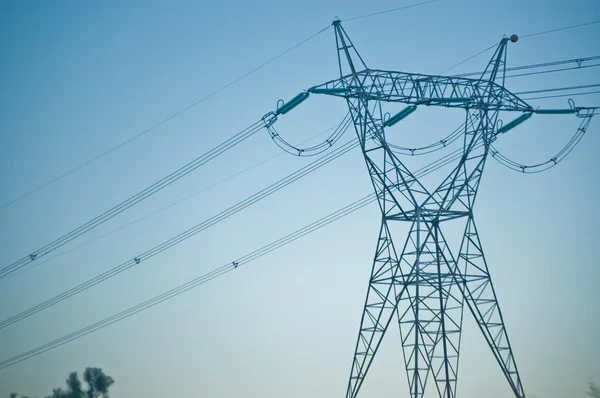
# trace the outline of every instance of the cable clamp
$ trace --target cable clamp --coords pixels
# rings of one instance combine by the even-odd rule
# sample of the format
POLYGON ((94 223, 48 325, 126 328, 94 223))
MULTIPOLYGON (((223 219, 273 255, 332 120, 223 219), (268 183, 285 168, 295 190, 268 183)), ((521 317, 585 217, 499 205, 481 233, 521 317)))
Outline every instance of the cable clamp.
POLYGON ((268 128, 272 125, 277 121, 277 117, 275 113, 271 111, 272 112, 269 112, 262 117, 262 121, 263 121, 265 127, 268 128))

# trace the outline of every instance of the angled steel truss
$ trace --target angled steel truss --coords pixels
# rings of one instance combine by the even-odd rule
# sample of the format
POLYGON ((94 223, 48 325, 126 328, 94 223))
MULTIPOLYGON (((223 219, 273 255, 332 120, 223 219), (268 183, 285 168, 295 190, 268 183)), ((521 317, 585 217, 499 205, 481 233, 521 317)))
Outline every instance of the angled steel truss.
POLYGON ((398 320, 411 398, 423 397, 426 387, 444 398, 455 398, 464 303, 474 317, 515 396, 525 397, 521 381, 473 216, 473 207, 490 145, 496 137, 499 111, 533 112, 532 107, 504 88, 504 78, 507 38, 501 40, 481 79, 434 76, 368 69, 339 21, 334 21, 339 64, 340 78, 311 88, 308 93, 338 96, 346 99, 381 211, 382 221, 347 390, 347 398, 356 397, 392 319, 398 320), (413 106, 422 104, 466 109, 463 153, 458 163, 437 188, 432 191, 426 189, 389 147, 386 140, 381 102, 399 102, 413 106), (445 234, 449 223, 460 223, 462 233, 460 243, 451 244, 445 234), (400 223, 410 226, 408 236, 397 236, 394 227, 400 223))

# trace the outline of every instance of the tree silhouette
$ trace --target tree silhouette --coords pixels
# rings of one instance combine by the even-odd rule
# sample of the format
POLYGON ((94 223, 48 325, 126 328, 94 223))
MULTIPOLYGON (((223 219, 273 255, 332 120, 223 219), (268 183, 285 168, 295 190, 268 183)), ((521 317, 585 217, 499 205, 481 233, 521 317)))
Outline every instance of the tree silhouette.
POLYGON ((48 398, 67 398, 68 396, 66 392, 61 388, 56 388, 58 389, 54 389, 53 392, 52 396, 45 397, 48 398))
POLYGON ((100 397, 104 398, 108 398, 108 390, 115 382, 112 377, 108 376, 99 368, 87 368, 83 374, 83 378, 89 387, 87 393, 88 398, 96 398, 100 397))
MULTIPOLYGON (((71 372, 66 380, 67 389, 57 388, 53 390, 52 395, 47 396, 44 398, 109 398, 109 389, 114 383, 114 379, 103 372, 101 368, 87 367, 83 375, 83 378, 87 385, 87 389, 83 390, 83 384, 80 379, 77 372, 71 372)), ((10 393, 9 398, 17 398, 20 396, 16 393, 10 393)), ((26 396, 21 396, 21 398, 29 398, 26 396)))
POLYGON ((84 398, 84 393, 81 381, 79 380, 77 372, 71 372, 68 377, 66 381, 67 386, 67 390, 66 397, 69 398, 84 398))

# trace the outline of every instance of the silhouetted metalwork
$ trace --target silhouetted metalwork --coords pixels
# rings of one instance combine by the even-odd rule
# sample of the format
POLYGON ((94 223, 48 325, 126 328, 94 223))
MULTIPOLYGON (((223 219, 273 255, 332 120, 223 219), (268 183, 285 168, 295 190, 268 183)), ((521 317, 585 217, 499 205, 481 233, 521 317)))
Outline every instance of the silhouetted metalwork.
MULTIPOLYGON (((488 268, 473 213, 473 208, 485 163, 489 154, 510 167, 524 172, 520 166, 501 156, 491 145, 497 137, 523 123, 534 114, 556 114, 573 113, 583 119, 573 141, 550 162, 554 164, 568 153, 586 131, 595 108, 572 108, 561 110, 537 110, 504 87, 507 43, 519 40, 515 35, 501 40, 480 78, 428 75, 369 69, 338 20, 334 22, 340 78, 312 87, 286 104, 278 104, 278 114, 286 113, 306 99, 309 94, 319 94, 345 98, 382 214, 382 220, 346 394, 347 398, 356 397, 378 350, 383 337, 393 319, 398 321, 411 398, 418 398, 437 390, 438 397, 455 398, 464 303, 473 316, 515 396, 521 398, 525 396, 514 355, 488 268), (384 130, 403 120, 423 105, 465 109, 465 123, 443 140, 426 147, 411 149, 388 144, 384 130), (462 155, 453 169, 434 190, 427 189, 398 156, 441 149, 459 137, 463 137, 462 155), (406 103, 405 108, 393 115, 383 114, 382 103, 406 103), (460 227, 461 237, 452 244, 445 234, 451 225, 460 227), (498 117, 501 111, 522 113, 509 123, 502 124, 498 117), (402 223, 409 226, 407 236, 396 229, 402 223)), ((270 123, 268 127, 273 138, 282 143, 270 123)))

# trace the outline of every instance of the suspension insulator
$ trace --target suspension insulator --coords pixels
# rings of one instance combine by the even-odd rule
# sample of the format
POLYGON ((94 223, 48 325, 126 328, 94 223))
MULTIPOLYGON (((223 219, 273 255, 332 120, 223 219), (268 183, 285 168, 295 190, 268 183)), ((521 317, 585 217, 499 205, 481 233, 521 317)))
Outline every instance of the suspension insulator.
POLYGON ((516 127, 527 120, 532 116, 532 113, 525 113, 507 124, 501 127, 497 130, 497 133, 505 133, 510 130, 516 127))
POLYGON ((383 125, 385 127, 390 127, 394 125, 411 114, 412 113, 417 109, 417 106, 408 106, 401 111, 395 115, 390 117, 386 120, 384 120, 383 125))
POLYGON ((287 113, 308 98, 309 94, 308 92, 304 92, 299 94, 287 102, 278 107, 276 111, 276 115, 282 114, 286 114, 287 113))
POLYGON ((534 113, 541 114, 572 114, 577 113, 577 109, 539 109, 534 111, 536 112, 534 113))

